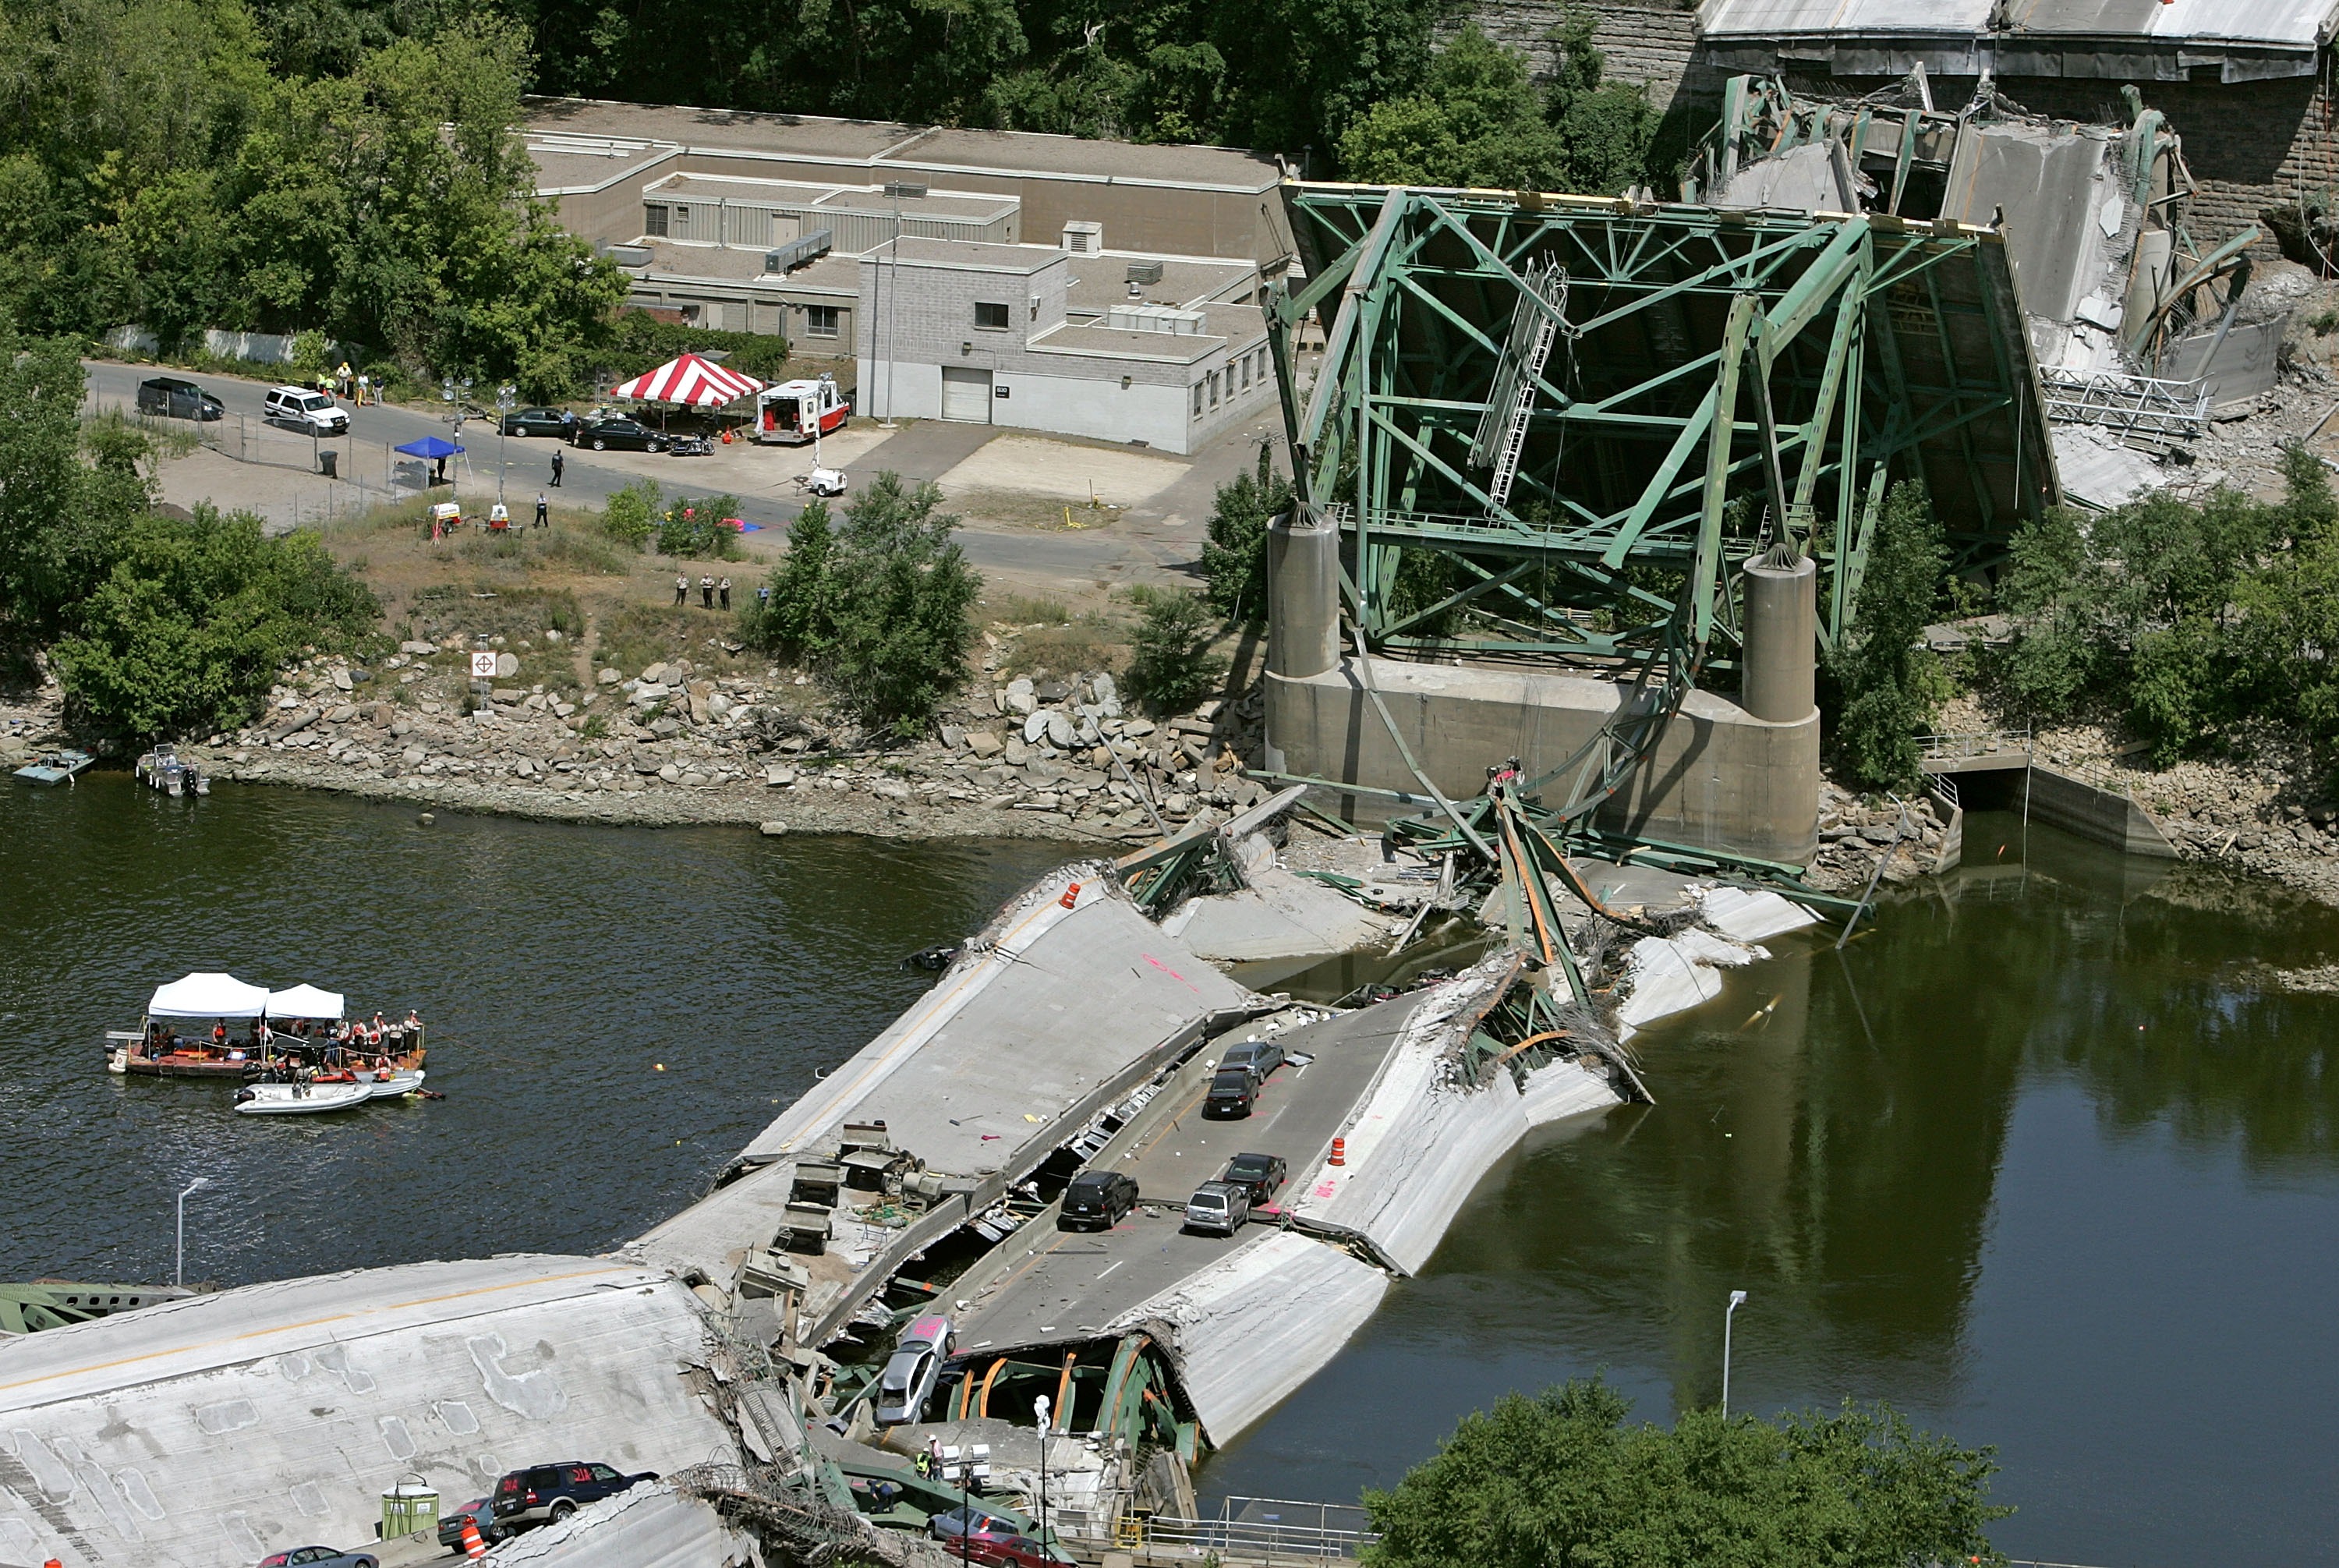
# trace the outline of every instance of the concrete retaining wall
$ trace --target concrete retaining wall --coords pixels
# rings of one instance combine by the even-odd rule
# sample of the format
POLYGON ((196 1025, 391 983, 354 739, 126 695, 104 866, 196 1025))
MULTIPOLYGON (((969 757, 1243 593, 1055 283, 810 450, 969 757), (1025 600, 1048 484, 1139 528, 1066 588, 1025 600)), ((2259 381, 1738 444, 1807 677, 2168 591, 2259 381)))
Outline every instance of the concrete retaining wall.
POLYGON ((2131 799, 2034 765, 2029 788, 2030 819, 2131 854, 2176 859, 2176 849, 2148 813, 2131 799))

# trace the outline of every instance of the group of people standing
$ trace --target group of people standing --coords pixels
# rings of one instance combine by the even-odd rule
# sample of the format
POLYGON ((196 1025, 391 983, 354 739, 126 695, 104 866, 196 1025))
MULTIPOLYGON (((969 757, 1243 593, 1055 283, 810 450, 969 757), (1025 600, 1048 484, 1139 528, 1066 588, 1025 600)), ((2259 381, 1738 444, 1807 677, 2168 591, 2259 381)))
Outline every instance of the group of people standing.
MULTIPOLYGON (((711 609, 716 607, 718 596, 721 608, 727 611, 731 606, 731 582, 727 576, 717 578, 711 575, 702 575, 698 586, 704 606, 711 609)), ((686 605, 689 597, 690 580, 686 573, 678 573, 675 584, 676 597, 675 605, 678 606, 686 605)))

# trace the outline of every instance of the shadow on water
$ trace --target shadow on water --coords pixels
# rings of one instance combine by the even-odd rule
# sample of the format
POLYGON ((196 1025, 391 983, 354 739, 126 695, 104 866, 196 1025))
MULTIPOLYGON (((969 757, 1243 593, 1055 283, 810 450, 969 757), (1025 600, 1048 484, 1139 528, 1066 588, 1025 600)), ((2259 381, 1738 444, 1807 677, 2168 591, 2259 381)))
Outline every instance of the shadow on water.
POLYGON ((1206 1483, 1218 1491, 1342 1498, 1396 1480, 1472 1408, 1603 1367, 1653 1420, 1719 1396, 1722 1303, 1732 1288, 1752 1293, 1736 1324, 1733 1408, 1771 1410, 1883 1397, 1964 1441, 2002 1446, 2001 1499, 2022 1507, 1997 1538, 2018 1553, 2085 1562, 2278 1561, 2324 1555, 2339 1516, 2314 1457, 2339 1382, 2324 1305, 2339 1291, 2333 1047, 2339 999, 2269 988, 2254 975, 2333 962, 2339 923, 2329 908, 2200 867, 2128 860, 2032 825, 2024 864, 2020 819, 1983 814, 1969 823, 1963 867, 1890 896, 1876 922, 1838 954, 1830 937, 1784 938, 1705 1007, 1646 1031, 1638 1040, 1659 1104, 1545 1130, 1480 1187, 1424 1276, 1397 1285, 1382 1313, 1325 1374, 1213 1463, 1206 1483))

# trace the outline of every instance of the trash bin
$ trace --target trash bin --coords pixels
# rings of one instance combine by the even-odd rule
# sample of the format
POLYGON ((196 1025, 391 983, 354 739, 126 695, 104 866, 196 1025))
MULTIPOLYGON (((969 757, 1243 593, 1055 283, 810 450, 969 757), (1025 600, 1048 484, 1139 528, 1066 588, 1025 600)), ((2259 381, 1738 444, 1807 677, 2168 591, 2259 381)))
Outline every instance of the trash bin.
POLYGON ((439 1493, 419 1481, 402 1481, 382 1493, 380 1538, 386 1541, 419 1532, 436 1532, 439 1522, 439 1493))
POLYGON ((323 477, 330 478, 337 478, 338 453, 336 449, 321 449, 318 455, 321 470, 323 477))

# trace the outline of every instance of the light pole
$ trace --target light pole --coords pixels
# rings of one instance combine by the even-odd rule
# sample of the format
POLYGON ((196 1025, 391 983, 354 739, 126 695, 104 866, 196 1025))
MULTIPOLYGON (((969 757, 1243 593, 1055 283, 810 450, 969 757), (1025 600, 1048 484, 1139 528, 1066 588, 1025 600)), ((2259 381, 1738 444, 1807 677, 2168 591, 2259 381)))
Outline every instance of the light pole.
POLYGON ((461 433, 467 401, 473 384, 468 380, 459 381, 450 375, 442 379, 442 399, 450 405, 454 441, 457 450, 449 459, 450 498, 459 504, 459 466, 454 459, 461 457, 461 433))
MULTIPOLYGON (((901 233, 901 202, 904 198, 918 199, 928 195, 928 187, 921 182, 888 182, 883 188, 884 193, 893 203, 890 258, 891 268, 890 309, 885 312, 886 329, 885 340, 886 363, 884 419, 880 421, 880 429, 895 429, 893 319, 898 313, 898 243, 901 233)), ((873 350, 875 335, 873 322, 873 350)))
POLYGON ((505 499, 505 440, 507 436, 509 413, 516 405, 516 389, 511 383, 506 382, 498 386, 496 396, 498 413, 498 500, 500 505, 505 499))
POLYGON ((1725 1314, 1725 1337, 1722 1387, 1721 1411, 1725 1422, 1728 1415, 1731 1365, 1732 1330, 1734 1313, 1748 1298, 1746 1290, 1732 1290, 1730 1295, 1725 1314))
POLYGON ((209 1178, 197 1177, 177 1195, 177 1228, 176 1258, 174 1269, 174 1286, 183 1286, 184 1224, 184 1205, 188 1196, 210 1184, 209 1178))
POLYGON ((1046 1445, 1051 1422, 1051 1400, 1043 1395, 1035 1397, 1034 1406, 1039 1426, 1040 1450, 1039 1477, 1040 1481, 1039 1540, 1043 1555, 1050 1551, 1048 1514, 1048 1475, 1046 1464, 1046 1445))

